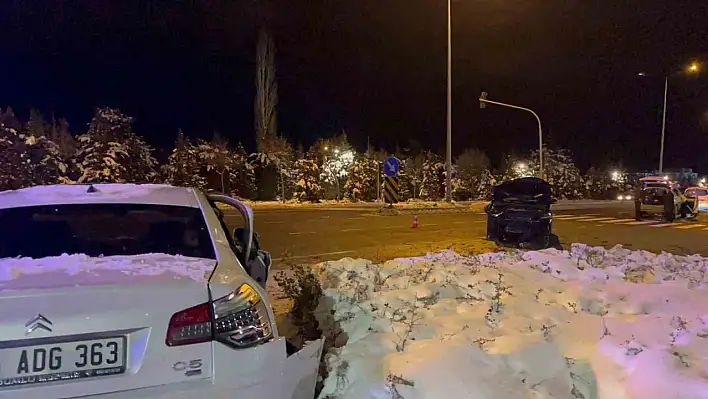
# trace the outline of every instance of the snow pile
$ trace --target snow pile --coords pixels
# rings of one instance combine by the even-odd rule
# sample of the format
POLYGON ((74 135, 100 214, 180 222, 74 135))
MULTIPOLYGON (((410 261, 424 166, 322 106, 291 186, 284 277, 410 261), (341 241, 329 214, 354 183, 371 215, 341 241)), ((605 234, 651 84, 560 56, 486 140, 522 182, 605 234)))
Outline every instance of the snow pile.
POLYGON ((697 256, 686 257, 627 250, 619 246, 609 250, 575 244, 570 251, 511 252, 465 257, 449 251, 417 258, 399 259, 378 265, 366 260, 345 259, 320 265, 325 295, 316 314, 324 331, 336 342, 325 358, 328 374, 320 398, 491 398, 643 398, 708 398, 708 295, 705 276, 708 259, 697 256))
POLYGON ((215 260, 164 254, 150 254, 126 256, 91 257, 83 254, 65 255, 38 259, 26 258, 0 258, 0 291, 37 288, 54 288, 72 286, 124 283, 143 281, 155 282, 186 279, 202 282, 206 280, 216 264, 215 260))

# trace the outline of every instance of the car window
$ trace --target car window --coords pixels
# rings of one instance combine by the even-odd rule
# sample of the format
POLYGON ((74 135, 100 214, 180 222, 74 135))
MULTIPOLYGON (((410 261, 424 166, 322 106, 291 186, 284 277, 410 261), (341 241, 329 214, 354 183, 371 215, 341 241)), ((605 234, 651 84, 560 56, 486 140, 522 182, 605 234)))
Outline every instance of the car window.
POLYGON ((685 193, 686 196, 692 197, 696 197, 707 196, 708 194, 708 190, 704 189, 687 189, 685 193))
POLYGON ((39 258, 66 254, 85 254, 91 256, 133 255, 156 253, 215 259, 213 245, 201 209, 179 206, 140 204, 70 204, 66 205, 36 206, 0 210, 0 258, 17 257, 39 258))

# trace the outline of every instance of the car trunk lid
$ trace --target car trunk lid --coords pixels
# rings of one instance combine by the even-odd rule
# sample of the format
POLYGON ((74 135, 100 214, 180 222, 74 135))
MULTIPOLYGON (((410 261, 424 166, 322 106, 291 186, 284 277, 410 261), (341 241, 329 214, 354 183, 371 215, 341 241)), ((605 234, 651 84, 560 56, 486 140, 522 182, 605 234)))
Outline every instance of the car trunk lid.
POLYGON ((207 378, 211 376, 212 350, 209 342, 178 347, 168 347, 165 342, 170 319, 175 313, 210 301, 205 272, 213 269, 215 261, 166 255, 93 258, 82 255, 65 255, 61 257, 38 259, 0 259, 0 364, 0 398, 12 397, 35 398, 87 396, 207 378))

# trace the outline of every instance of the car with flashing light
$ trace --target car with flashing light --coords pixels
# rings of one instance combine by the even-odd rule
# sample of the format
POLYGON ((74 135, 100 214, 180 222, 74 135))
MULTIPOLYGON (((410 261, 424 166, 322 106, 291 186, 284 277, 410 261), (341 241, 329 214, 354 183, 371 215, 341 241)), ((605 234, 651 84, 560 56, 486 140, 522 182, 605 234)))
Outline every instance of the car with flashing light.
POLYGON ((271 260, 253 230, 254 216, 252 210, 240 201, 219 193, 207 193, 191 188, 146 184, 73 184, 35 187, 0 192, 0 369, 0 399, 90 398, 297 398, 313 398, 322 348, 321 339, 297 349, 279 335, 265 288, 271 260), (240 220, 240 226, 229 231, 229 220, 240 220))
POLYGON ((695 187, 690 187, 685 190, 683 194, 689 200, 695 201, 693 205, 698 211, 703 212, 708 211, 708 187, 700 186, 695 187))

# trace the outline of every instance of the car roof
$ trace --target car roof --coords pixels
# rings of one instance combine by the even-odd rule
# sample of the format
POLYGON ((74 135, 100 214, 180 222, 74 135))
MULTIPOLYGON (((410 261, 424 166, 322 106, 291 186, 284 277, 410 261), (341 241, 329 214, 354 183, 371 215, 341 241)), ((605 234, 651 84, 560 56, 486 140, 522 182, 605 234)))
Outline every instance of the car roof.
POLYGON ((104 204, 108 203, 125 204, 148 204, 178 206, 200 208, 195 189, 161 184, 138 184, 98 183, 96 184, 66 184, 35 186, 16 190, 11 190, 0 192, 0 209, 47 205, 84 204, 104 204))

